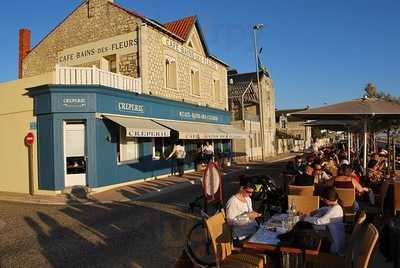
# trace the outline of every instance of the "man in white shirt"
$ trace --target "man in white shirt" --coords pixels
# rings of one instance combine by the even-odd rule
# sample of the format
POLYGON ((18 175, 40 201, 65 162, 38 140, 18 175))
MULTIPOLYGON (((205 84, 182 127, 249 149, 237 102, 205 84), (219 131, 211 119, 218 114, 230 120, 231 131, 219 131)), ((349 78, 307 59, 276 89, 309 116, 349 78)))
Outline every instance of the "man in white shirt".
POLYGON ((262 215, 258 213, 253 211, 252 205, 252 201, 250 197, 254 191, 255 187, 248 179, 243 179, 240 183, 240 190, 229 199, 226 205, 226 217, 228 224, 232 226, 232 234, 233 238, 238 240, 242 240, 249 237, 258 230, 258 225, 255 219, 262 215))
POLYGON ((184 172, 184 161, 186 154, 185 149, 182 142, 180 141, 174 145, 173 151, 170 154, 166 159, 168 160, 169 159, 174 155, 175 155, 176 161, 177 169, 179 176, 183 176, 184 172))
POLYGON ((203 146, 203 152, 206 163, 209 163, 212 159, 214 155, 214 148, 212 144, 211 144, 207 141, 205 146, 203 146))

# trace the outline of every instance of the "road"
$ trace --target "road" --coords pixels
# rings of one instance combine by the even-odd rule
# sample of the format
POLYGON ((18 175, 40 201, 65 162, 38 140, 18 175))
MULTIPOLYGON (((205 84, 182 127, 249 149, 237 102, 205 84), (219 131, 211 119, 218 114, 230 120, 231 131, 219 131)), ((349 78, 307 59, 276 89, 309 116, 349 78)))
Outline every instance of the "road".
MULTIPOLYGON (((52 206, 23 204, 0 202, 0 267, 158 267, 174 267, 181 255, 189 229, 197 222, 198 218, 188 212, 188 203, 198 196, 201 189, 199 185, 192 185, 182 189, 145 200, 120 203, 88 205, 52 206)), ((256 165, 247 173, 256 174, 267 174, 276 175, 282 168, 282 162, 268 165, 256 165)), ((238 187, 238 181, 232 176, 225 176, 224 181, 224 197, 225 201, 238 187)))

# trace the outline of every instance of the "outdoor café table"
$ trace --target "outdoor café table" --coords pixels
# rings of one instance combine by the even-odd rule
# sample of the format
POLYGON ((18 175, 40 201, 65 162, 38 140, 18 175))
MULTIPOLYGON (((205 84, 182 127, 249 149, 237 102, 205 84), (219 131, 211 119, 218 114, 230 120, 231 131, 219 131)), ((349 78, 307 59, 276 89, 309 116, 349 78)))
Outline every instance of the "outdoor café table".
POLYGON ((304 255, 318 255, 320 248, 321 244, 321 240, 319 241, 318 246, 314 249, 303 249, 290 246, 278 246, 279 240, 276 235, 286 232, 281 226, 280 220, 283 220, 284 215, 281 214, 282 217, 273 217, 268 221, 260 226, 257 232, 253 234, 251 238, 243 244, 243 248, 245 248, 263 252, 267 251, 274 252, 278 252, 282 253, 283 261, 283 267, 288 268, 292 267, 291 258, 295 260, 295 267, 302 267, 304 263, 303 259, 304 255))

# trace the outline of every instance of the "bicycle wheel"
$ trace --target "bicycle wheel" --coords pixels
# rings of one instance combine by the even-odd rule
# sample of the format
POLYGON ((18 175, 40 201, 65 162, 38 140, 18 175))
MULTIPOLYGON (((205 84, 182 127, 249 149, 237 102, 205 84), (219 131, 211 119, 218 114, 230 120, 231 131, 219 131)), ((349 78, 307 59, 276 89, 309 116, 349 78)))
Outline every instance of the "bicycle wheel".
POLYGON ((215 255, 212 249, 212 243, 210 239, 206 228, 203 222, 200 222, 193 226, 189 232, 187 238, 186 249, 191 258, 199 264, 209 267, 216 265, 215 260, 215 255))

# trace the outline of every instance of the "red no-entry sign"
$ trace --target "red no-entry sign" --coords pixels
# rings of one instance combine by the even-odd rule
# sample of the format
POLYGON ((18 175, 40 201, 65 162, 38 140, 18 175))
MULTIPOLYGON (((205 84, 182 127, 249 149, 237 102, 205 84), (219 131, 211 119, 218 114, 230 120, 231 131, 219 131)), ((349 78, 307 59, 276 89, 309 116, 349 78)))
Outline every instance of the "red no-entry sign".
POLYGON ((25 144, 29 146, 33 144, 34 140, 34 134, 32 132, 28 132, 25 137, 24 140, 25 144))

